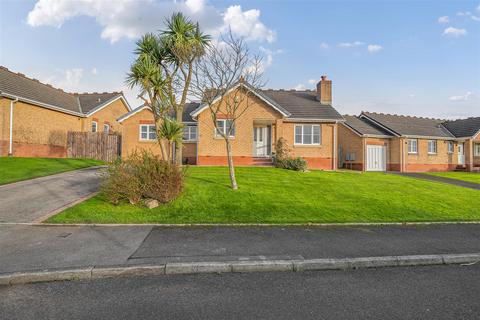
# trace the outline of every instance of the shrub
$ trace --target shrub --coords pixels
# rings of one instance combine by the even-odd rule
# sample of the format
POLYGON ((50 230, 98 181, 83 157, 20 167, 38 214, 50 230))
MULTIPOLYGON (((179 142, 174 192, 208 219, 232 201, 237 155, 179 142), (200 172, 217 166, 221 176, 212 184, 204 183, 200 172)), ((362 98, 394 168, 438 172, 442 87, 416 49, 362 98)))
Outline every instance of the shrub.
POLYGON ((184 183, 184 174, 181 168, 175 164, 163 160, 158 156, 146 151, 132 153, 126 160, 119 160, 110 164, 101 189, 111 203, 116 204, 123 200, 127 200, 133 204, 138 204, 142 199, 149 198, 157 199, 160 203, 166 203, 176 198, 182 192, 184 183))
POLYGON ((292 158, 290 155, 290 151, 287 143, 285 139, 281 137, 277 141, 275 148, 275 154, 274 163, 277 168, 281 168, 286 169, 298 171, 307 171, 307 161, 300 157, 292 158))
POLYGON ((307 169, 307 162, 303 158, 299 157, 295 158, 289 158, 282 160, 282 167, 286 169, 298 171, 306 171, 307 169))

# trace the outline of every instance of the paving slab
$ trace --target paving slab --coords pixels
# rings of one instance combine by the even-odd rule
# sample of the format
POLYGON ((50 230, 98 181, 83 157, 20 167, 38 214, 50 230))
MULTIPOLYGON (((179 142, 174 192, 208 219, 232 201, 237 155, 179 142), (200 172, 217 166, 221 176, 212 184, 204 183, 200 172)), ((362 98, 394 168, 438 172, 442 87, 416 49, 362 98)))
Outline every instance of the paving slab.
POLYGON ((45 269, 88 266, 117 265, 126 263, 131 254, 137 249, 150 231, 152 227, 102 227, 40 226, 28 226, 20 225, 12 226, 0 225, 0 273, 45 269))
POLYGON ((441 254, 480 252, 480 224, 463 225, 455 224, 453 225, 393 226, 329 227, 186 227, 182 228, 162 227, 154 227, 145 240, 130 258, 128 263, 161 263, 199 261, 276 260, 358 257, 441 254))
POLYGON ((28 180, 0 186, 0 222, 10 222, 21 223, 32 222, 39 219, 53 211, 86 196, 99 191, 102 167, 92 167, 34 179, 28 180))

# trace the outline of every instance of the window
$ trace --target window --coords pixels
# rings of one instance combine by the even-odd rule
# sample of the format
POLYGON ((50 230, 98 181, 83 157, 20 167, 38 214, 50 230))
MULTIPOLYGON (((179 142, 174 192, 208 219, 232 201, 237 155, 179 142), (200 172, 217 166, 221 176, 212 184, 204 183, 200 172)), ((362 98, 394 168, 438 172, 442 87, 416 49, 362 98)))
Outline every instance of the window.
POLYGON ((222 120, 217 120, 217 126, 218 128, 216 132, 216 136, 221 136, 221 132, 222 133, 225 135, 228 133, 230 133, 230 137, 234 137, 235 135, 235 128, 233 120, 225 119, 220 119, 222 120))
POLYGON ((110 125, 108 124, 104 124, 103 130, 105 134, 108 134, 110 130, 110 125))
POLYGON ((186 141, 196 141, 197 137, 197 126, 185 126, 183 129, 183 140, 186 141))
POLYGON ((417 139, 409 139, 408 142, 408 153, 411 154, 417 154, 418 152, 418 144, 417 139))
POLYGON ((436 154, 437 152, 437 141, 435 140, 429 140, 428 143, 428 154, 436 154))
POLYGON ((98 125, 96 121, 92 121, 91 126, 91 132, 97 132, 98 129, 98 125))
POLYGON ((474 147, 474 155, 476 156, 480 156, 480 143, 476 143, 474 147))
POLYGON ((454 152, 454 145, 453 141, 447 141, 447 152, 450 154, 454 152))
POLYGON ((320 145, 321 136, 320 129, 320 125, 295 125, 295 143, 293 144, 300 145, 320 145))
POLYGON ((148 141, 151 140, 156 140, 156 136, 155 125, 140 125, 140 140, 148 141))

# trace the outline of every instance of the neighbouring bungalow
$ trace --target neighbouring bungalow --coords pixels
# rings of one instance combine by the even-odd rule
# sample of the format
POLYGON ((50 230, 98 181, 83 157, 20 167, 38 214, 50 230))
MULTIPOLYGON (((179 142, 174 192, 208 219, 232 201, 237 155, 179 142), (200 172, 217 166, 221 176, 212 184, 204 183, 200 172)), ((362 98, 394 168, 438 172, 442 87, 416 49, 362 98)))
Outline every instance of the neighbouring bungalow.
MULTIPOLYGON (((241 105, 238 112, 243 114, 235 123, 234 133, 231 139, 233 157, 235 165, 271 165, 276 143, 280 137, 285 139, 292 156, 305 158, 309 168, 332 170, 337 169, 337 124, 345 120, 332 106, 332 82, 323 76, 315 91, 277 90, 255 90, 245 83, 236 84, 250 93, 252 98, 248 106, 241 105)), ((227 165, 227 155, 224 141, 214 129, 209 107, 204 103, 191 103, 186 106, 183 116, 184 129, 183 142, 183 163, 202 165, 227 165)), ((151 110, 146 106, 141 106, 117 119, 124 129, 123 147, 123 157, 137 149, 147 148, 157 153, 161 152, 156 142, 155 128, 151 110)), ((222 112, 222 107, 219 108, 221 114, 217 114, 218 127, 225 128, 233 123, 222 112)))
POLYGON ((61 90, 27 77, 20 73, 15 73, 0 65, 0 156, 39 157, 67 157, 67 132, 71 131, 82 132, 121 132, 122 128, 116 119, 123 114, 131 109, 122 92, 84 93, 68 93, 61 90))
MULTIPOLYGON (((146 105, 142 105, 116 119, 123 126, 122 153, 122 157, 126 157, 136 151, 147 150, 159 155, 161 154, 160 147, 158 143, 155 128, 155 123, 151 109, 146 105)), ((190 113, 198 107, 199 103, 187 103, 184 109, 183 116, 184 132, 182 142, 182 155, 184 164, 197 164, 197 123, 191 118, 190 113)))
POLYGON ((339 127, 339 152, 340 167, 357 170, 368 171, 387 171, 414 172, 461 170, 475 171, 480 169, 480 117, 449 121, 437 119, 395 115, 367 112, 363 112, 358 116, 344 116, 346 121, 339 127))

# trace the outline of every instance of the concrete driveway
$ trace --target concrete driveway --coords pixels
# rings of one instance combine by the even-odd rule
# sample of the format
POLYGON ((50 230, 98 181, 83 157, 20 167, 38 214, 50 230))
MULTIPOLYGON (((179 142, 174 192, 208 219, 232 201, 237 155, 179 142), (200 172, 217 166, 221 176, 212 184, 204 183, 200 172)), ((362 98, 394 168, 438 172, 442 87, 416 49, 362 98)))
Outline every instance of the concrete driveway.
POLYGON ((0 186, 0 222, 28 223, 40 220, 47 215, 77 200, 87 196, 99 190, 100 182, 101 178, 100 174, 102 167, 93 167, 84 169, 19 182, 0 186))

